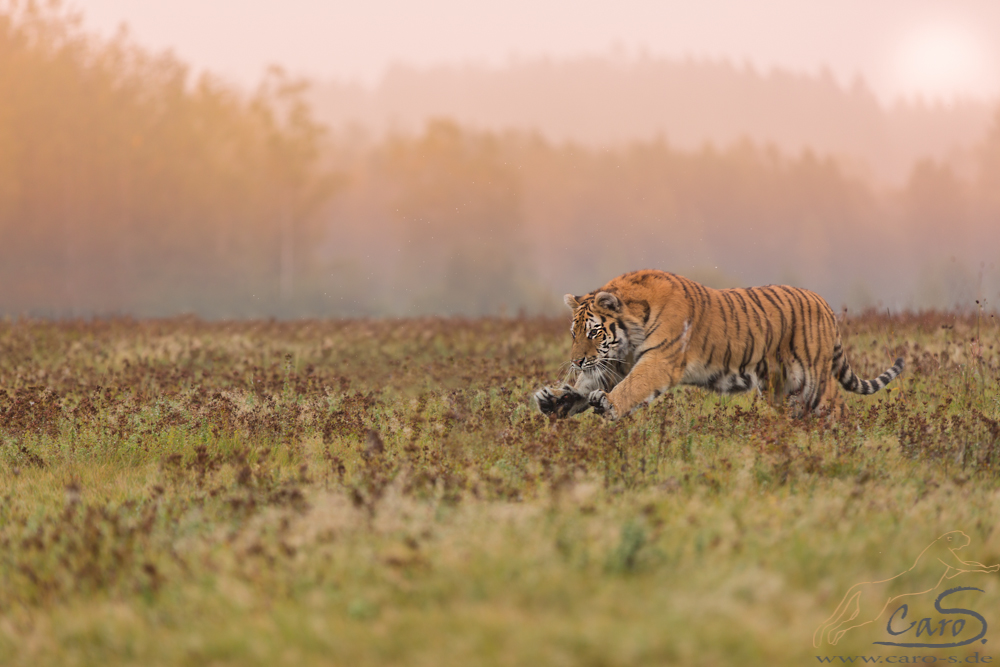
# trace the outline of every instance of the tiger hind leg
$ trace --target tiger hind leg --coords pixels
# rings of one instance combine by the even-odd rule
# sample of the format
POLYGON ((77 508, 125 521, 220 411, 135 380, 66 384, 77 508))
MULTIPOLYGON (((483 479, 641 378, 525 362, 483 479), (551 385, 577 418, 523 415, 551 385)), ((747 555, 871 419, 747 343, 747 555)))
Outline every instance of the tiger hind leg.
POLYGON ((826 381, 819 398, 818 404, 813 411, 817 416, 825 417, 833 421, 845 418, 849 412, 838 384, 831 375, 826 381))
POLYGON ((802 367, 800 373, 796 374, 798 381, 790 392, 790 397, 795 405, 794 416, 798 419, 804 419, 812 417, 820 417, 836 420, 846 415, 846 407, 842 396, 838 390, 838 386, 831 375, 820 372, 813 368, 802 367))

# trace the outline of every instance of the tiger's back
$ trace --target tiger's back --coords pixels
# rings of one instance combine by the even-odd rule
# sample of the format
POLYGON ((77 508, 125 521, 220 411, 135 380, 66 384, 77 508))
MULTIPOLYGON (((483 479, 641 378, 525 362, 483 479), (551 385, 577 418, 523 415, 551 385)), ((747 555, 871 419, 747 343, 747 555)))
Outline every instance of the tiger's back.
POLYGON ((582 297, 566 296, 567 304, 574 309, 572 364, 580 373, 575 387, 545 388, 535 395, 542 412, 569 415, 592 406, 617 418, 677 384, 695 385, 724 393, 766 390, 774 377, 781 384, 773 388, 791 396, 800 406, 800 412, 826 413, 843 408, 836 384, 856 393, 869 394, 882 388, 903 370, 902 358, 875 380, 860 380, 851 369, 844 354, 836 316, 819 294, 786 285, 716 290, 674 274, 657 271, 637 271, 617 277, 596 291, 582 297))
POLYGON ((840 405, 839 397, 831 381, 833 360, 840 342, 839 328, 833 311, 822 297, 808 290, 781 285, 715 290, 674 275, 698 301, 694 317, 702 316, 692 336, 691 349, 680 383, 700 386, 722 393, 738 393, 753 389, 764 392, 775 379, 783 386, 774 388, 797 398, 804 410, 816 410, 824 400, 828 409, 840 405))

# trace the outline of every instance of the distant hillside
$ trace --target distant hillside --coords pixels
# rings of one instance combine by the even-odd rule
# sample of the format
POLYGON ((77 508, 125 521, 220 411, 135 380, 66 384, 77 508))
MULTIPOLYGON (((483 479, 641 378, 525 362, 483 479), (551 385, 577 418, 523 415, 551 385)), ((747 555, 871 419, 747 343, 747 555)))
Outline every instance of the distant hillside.
POLYGON ((579 142, 591 146, 610 146, 662 136, 673 146, 683 149, 699 148, 708 142, 724 147, 746 137, 795 154, 807 148, 836 157, 852 169, 884 183, 901 183, 918 157, 946 158, 960 168, 969 160, 969 149, 983 139, 992 116, 992 106, 981 102, 964 102, 952 105, 901 103, 886 110, 861 80, 846 90, 829 75, 812 76, 777 70, 765 74, 726 62, 595 57, 564 61, 537 60, 514 63, 499 69, 476 66, 442 67, 420 70, 402 66, 393 67, 373 90, 354 84, 329 83, 316 86, 313 99, 318 117, 337 128, 356 122, 379 135, 389 129, 418 132, 430 117, 449 117, 465 125, 487 129, 535 129, 551 140, 579 142))

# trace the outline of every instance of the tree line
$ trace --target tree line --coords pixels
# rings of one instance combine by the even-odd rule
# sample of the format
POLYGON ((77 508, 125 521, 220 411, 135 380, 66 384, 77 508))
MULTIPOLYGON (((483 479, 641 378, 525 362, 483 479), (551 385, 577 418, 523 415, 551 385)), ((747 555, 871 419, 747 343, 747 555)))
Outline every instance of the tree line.
POLYGON ((307 247, 322 233, 315 213, 335 183, 321 166, 322 128, 312 120, 299 84, 277 70, 270 71, 253 94, 245 94, 208 75, 194 78, 185 65, 169 55, 152 55, 122 37, 102 42, 81 30, 78 18, 59 6, 9 2, 0 14, 0 304, 2 311, 59 314, 192 311, 238 314, 286 308, 295 303, 297 281, 307 281, 307 247))
POLYGON ((658 139, 605 150, 549 141, 528 132, 481 132, 444 119, 429 123, 421 132, 372 138, 349 132, 330 133, 311 115, 306 85, 273 68, 250 93, 206 74, 197 78, 177 58, 149 53, 122 36, 104 41, 87 34, 71 13, 57 6, 8 2, 0 7, 0 315, 198 314, 206 317, 293 316, 474 315, 558 310, 563 292, 586 292, 625 270, 660 267, 718 286, 788 281, 817 290, 836 307, 936 308, 1000 302, 1000 114, 966 172, 930 159, 914 165, 905 187, 886 191, 842 170, 833 159, 807 151, 792 155, 750 141, 682 150, 658 139))

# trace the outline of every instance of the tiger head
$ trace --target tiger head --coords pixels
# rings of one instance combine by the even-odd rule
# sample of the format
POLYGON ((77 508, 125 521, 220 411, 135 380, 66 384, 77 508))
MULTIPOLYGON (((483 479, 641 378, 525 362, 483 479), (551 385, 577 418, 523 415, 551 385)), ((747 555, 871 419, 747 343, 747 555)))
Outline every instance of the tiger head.
POLYGON ((620 363, 625 361, 629 352, 627 332, 621 320, 622 304, 618 297, 608 292, 599 292, 594 294, 578 297, 567 293, 564 298, 565 304, 574 311, 571 332, 573 339, 571 354, 572 369, 601 376, 620 373, 620 363))

